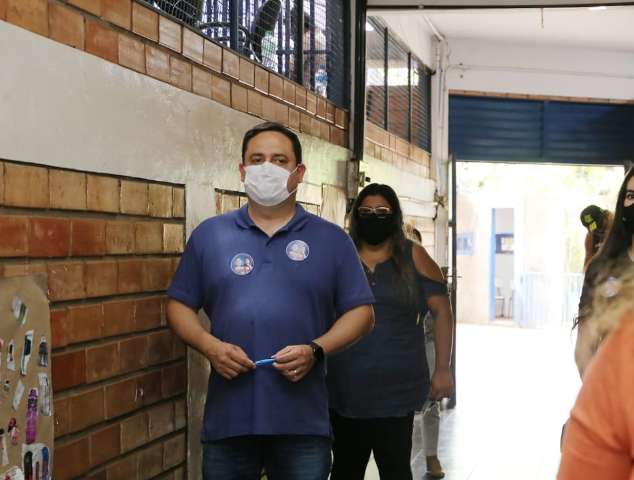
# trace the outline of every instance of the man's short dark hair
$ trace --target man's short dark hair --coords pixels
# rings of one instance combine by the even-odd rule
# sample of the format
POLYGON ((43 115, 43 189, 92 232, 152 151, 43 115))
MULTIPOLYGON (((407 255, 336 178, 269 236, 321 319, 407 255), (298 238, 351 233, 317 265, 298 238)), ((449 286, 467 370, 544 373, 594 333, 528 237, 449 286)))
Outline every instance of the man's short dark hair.
POLYGON ((302 164, 302 152, 300 140, 296 134, 281 124, 273 122, 266 122, 258 125, 247 131, 243 138, 242 149, 242 160, 244 163, 247 149, 249 142, 256 136, 265 132, 278 132, 286 136, 292 143, 297 165, 302 164))

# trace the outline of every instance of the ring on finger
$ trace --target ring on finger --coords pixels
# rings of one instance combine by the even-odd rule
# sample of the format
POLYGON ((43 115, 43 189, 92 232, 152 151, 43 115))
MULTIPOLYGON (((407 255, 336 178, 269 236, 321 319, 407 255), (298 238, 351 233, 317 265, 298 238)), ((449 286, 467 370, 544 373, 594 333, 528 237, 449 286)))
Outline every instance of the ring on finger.
POLYGON ((297 375, 298 373, 298 369, 295 369, 291 371, 292 376, 293 375, 297 375))

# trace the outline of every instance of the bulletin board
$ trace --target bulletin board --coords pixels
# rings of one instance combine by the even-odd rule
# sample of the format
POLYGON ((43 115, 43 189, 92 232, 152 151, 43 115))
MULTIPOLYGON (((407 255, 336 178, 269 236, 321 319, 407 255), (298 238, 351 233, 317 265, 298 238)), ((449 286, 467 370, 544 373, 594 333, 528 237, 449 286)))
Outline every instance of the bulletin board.
POLYGON ((50 359, 51 336, 49 306, 46 294, 46 276, 25 276, 12 278, 0 279, 0 480, 50 480, 52 476, 52 459, 54 435, 53 428, 53 407, 50 359))

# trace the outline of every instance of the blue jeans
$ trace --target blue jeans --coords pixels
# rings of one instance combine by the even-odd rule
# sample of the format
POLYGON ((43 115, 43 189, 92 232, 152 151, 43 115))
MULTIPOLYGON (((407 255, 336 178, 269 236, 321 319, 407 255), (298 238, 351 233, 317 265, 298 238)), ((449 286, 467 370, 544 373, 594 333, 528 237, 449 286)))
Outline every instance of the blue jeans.
POLYGON ((326 480, 330 472, 331 462, 331 440, 325 437, 302 435, 274 435, 270 436, 247 436, 230 438, 203 444, 203 480, 259 480, 263 467, 269 480, 326 480))

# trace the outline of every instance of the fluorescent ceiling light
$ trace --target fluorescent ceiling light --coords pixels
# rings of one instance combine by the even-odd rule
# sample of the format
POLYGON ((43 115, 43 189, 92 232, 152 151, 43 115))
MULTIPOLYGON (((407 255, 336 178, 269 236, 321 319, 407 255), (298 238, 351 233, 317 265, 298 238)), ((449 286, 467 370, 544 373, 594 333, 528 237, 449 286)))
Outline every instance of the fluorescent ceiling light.
POLYGON ((607 6, 592 6, 594 7, 589 7, 588 10, 593 11, 600 11, 607 10, 607 6))

